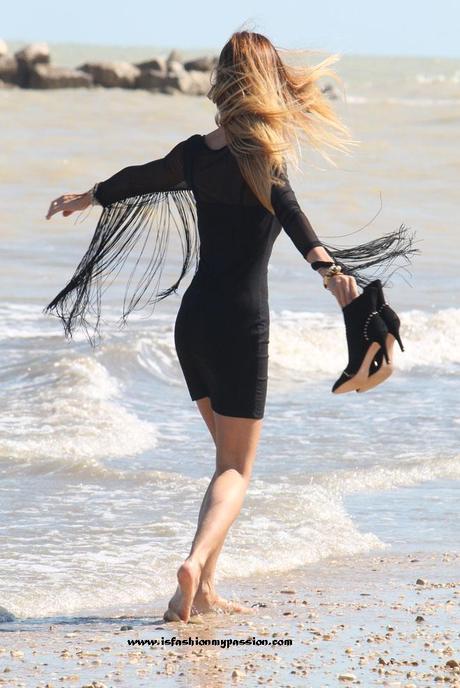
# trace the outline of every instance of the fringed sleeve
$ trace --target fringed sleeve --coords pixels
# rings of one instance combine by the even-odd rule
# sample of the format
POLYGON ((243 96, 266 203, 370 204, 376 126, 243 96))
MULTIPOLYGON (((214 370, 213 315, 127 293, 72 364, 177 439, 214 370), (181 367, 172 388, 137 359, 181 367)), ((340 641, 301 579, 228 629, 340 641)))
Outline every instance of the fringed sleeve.
POLYGON ((70 338, 76 328, 82 327, 93 345, 100 332, 102 295, 124 268, 128 270, 120 324, 124 324, 127 317, 133 310, 152 305, 176 291, 181 281, 192 265, 198 266, 199 245, 195 199, 187 179, 187 162, 188 140, 178 143, 164 158, 142 165, 127 167, 98 185, 95 196, 103 208, 90 244, 70 281, 46 308, 45 312, 58 316, 62 320, 66 337, 70 338), (172 233, 177 233, 182 251, 182 266, 175 282, 166 288, 160 290, 160 282, 172 233))
POLYGON ((379 277, 384 287, 395 271, 411 263, 410 256, 421 252, 413 246, 416 233, 402 223, 397 230, 387 233, 367 242, 343 248, 339 248, 323 243, 324 247, 333 258, 335 262, 341 266, 343 274, 353 275, 358 285, 362 287, 379 277), (378 267, 376 271, 365 274, 362 273, 374 267, 378 267), (386 274, 393 265, 394 267, 390 274, 386 274), (402 259, 403 263, 398 264, 398 259, 402 259))
POLYGON ((415 233, 403 224, 396 230, 383 235, 365 243, 339 248, 328 244, 320 240, 298 202, 295 193, 291 187, 285 166, 281 177, 283 185, 272 185, 271 199, 273 208, 280 223, 304 259, 313 247, 323 246, 337 264, 341 265, 343 273, 354 276, 358 285, 362 287, 379 277, 384 286, 393 272, 404 266, 396 263, 398 259, 402 259, 407 266, 411 261, 409 257, 421 251, 413 246, 415 233), (385 278, 386 273, 393 264, 395 269, 385 278), (362 273, 375 266, 377 270, 371 273, 362 273))

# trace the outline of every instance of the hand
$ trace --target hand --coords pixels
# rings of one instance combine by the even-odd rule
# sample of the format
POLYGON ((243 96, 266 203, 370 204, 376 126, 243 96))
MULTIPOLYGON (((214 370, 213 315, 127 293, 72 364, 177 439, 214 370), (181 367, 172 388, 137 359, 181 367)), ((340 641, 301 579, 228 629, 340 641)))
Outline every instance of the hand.
POLYGON ((329 281, 327 289, 334 295, 342 308, 349 303, 355 298, 359 296, 357 284, 355 279, 352 275, 340 274, 341 273, 332 276, 329 281))
POLYGON ((50 219, 54 214, 62 211, 63 216, 67 216, 76 211, 86 209, 91 203, 91 197, 89 191, 81 194, 66 194, 59 197, 51 202, 46 218, 46 219, 50 219))

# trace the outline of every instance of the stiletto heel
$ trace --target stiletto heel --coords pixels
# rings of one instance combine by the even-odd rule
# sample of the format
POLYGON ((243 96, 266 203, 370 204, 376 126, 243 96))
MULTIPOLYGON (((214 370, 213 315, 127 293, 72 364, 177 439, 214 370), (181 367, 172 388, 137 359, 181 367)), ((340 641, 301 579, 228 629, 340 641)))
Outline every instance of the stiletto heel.
POLYGON ((400 326, 400 319, 396 313, 384 299, 382 286, 380 285, 377 292, 378 308, 379 312, 386 323, 389 331, 394 336, 400 347, 401 351, 405 351, 399 334, 400 326), (384 301, 380 303, 380 305, 378 301, 384 301))
POLYGON ((395 338, 398 343, 400 347, 401 351, 404 351, 404 347, 403 347, 401 339, 399 335, 399 325, 397 329, 394 333, 395 338))
POLYGON ((388 329, 384 321, 377 311, 377 298, 375 290, 366 290, 348 304, 342 308, 345 324, 349 358, 347 366, 333 386, 331 391, 337 394, 357 390, 365 383, 368 378, 369 368, 378 351, 382 348, 386 359, 389 359, 386 342, 386 338, 388 334, 388 329))

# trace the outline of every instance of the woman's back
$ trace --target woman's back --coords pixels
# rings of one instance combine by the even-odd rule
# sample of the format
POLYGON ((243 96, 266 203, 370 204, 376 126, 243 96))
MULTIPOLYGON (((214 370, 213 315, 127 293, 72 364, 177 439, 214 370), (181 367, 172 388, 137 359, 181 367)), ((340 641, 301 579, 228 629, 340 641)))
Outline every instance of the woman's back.
MULTIPOLYGON (((299 205, 286 175, 283 187, 273 185, 271 199, 276 215, 271 214, 259 201, 241 174, 237 161, 228 145, 218 149, 209 148, 203 135, 195 134, 175 145, 165 157, 142 165, 127 167, 99 184, 96 194, 103 207, 135 195, 188 190, 192 192, 196 213, 196 227, 188 228, 196 232, 199 242, 198 280, 229 295, 235 292, 235 284, 241 285, 239 291, 249 288, 264 289, 267 267, 274 241, 283 227, 303 257, 314 246, 322 245, 299 205)), ((178 222, 185 220, 185 213, 179 212, 178 222)), ((158 214, 170 212, 166 204, 158 214)))

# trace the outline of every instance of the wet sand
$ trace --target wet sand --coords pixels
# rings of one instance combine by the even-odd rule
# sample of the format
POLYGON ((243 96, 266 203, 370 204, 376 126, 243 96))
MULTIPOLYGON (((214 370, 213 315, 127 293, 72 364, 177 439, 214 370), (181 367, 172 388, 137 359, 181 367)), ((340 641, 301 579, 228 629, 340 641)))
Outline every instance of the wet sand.
POLYGON ((233 685, 320 688, 343 685, 388 686, 406 688, 430 688, 444 684, 460 688, 460 553, 433 553, 415 552, 410 555, 396 553, 360 556, 352 559, 332 559, 282 575, 240 580, 230 585, 224 581, 217 587, 220 594, 254 606, 254 615, 219 615, 197 619, 198 623, 166 623, 161 619, 168 600, 153 607, 148 614, 117 617, 70 619, 57 623, 23 621, 0 625, 0 686, 25 687, 89 686, 96 688, 115 686, 145 687, 151 685, 222 688, 233 685), (129 646, 128 639, 172 640, 178 641, 191 638, 195 641, 215 640, 220 646, 129 646), (224 642, 249 639, 271 643, 267 646, 249 644, 225 647, 224 642), (291 645, 271 644, 276 640, 291 640, 291 645))

